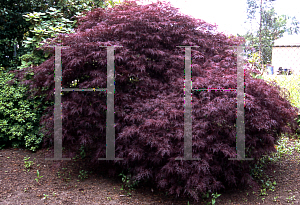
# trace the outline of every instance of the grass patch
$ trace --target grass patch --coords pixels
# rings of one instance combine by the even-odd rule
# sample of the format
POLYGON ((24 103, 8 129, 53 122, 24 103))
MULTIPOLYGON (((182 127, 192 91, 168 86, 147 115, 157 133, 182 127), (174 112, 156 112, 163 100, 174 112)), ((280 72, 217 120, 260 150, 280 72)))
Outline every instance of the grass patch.
POLYGON ((289 100, 294 107, 298 107, 300 110, 300 75, 263 75, 263 78, 264 80, 269 82, 274 81, 280 85, 280 87, 285 88, 290 94, 289 100))

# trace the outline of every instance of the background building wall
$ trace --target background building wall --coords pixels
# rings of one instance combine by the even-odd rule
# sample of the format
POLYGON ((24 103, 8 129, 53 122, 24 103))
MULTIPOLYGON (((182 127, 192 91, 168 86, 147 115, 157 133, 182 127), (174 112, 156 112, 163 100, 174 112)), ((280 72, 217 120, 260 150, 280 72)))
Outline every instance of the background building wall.
POLYGON ((274 46, 272 50, 272 66, 274 66, 274 74, 276 74, 280 66, 283 69, 292 69, 294 72, 294 74, 300 74, 300 46, 296 45, 298 46, 274 46))

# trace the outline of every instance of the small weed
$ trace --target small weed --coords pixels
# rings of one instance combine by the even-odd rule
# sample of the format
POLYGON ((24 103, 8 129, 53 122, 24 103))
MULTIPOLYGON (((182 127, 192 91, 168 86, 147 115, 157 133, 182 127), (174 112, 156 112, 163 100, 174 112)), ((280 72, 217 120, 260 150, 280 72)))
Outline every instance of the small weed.
MULTIPOLYGON (((68 182, 71 180, 71 171, 69 171, 69 177, 66 177, 64 173, 62 175, 64 176, 62 180, 68 182)), ((59 171, 57 172, 58 178, 61 178, 61 173, 59 171)), ((61 169, 65 170, 68 168, 63 168, 61 169)))
POLYGON ((0 145, 0 150, 1 150, 7 145, 4 144, 2 145, 0 145))
POLYGON ((79 157, 78 155, 77 155, 73 158, 71 159, 74 159, 75 161, 80 158, 79 157))
POLYGON ((290 202, 288 201, 295 201, 295 199, 296 201, 295 196, 291 196, 293 197, 288 197, 286 198, 288 203, 290 202))
MULTIPOLYGON (((264 189, 269 188, 270 191, 275 191, 275 189, 276 181, 273 182, 273 183, 268 179, 262 186, 262 188, 266 188, 264 189)), ((261 180, 262 182, 264 181, 262 180, 261 180)))
POLYGON ((79 171, 80 174, 78 175, 78 179, 79 178, 82 180, 86 179, 87 177, 88 179, 88 172, 83 170, 79 171))
POLYGON ((40 176, 39 173, 39 171, 37 169, 37 178, 35 179, 38 183, 39 179, 40 179, 44 176, 40 176))
POLYGON ((47 199, 48 197, 48 195, 44 194, 43 193, 44 197, 43 199, 47 199))
POLYGON ((266 189, 261 189, 261 191, 260 195, 263 196, 267 196, 269 194, 266 193, 266 189))
POLYGON ((213 193, 212 196, 213 197, 212 200, 211 204, 214 205, 216 200, 220 195, 221 197, 221 194, 213 193))
POLYGON ((106 196, 107 200, 111 200, 111 197, 107 197, 106 196))
POLYGON ((205 199, 209 198, 209 192, 205 193, 207 194, 202 194, 202 199, 204 199, 207 198, 205 199))
POLYGON ((127 195, 131 195, 131 193, 129 191, 133 190, 134 190, 134 186, 135 187, 138 185, 139 181, 136 181, 132 182, 131 178, 131 174, 130 174, 126 176, 123 172, 118 175, 122 177, 122 182, 125 184, 123 184, 121 189, 119 190, 124 190, 128 188, 129 188, 127 195))
MULTIPOLYGON (((207 205, 211 204, 214 205, 216 203, 216 199, 220 196, 221 196, 221 194, 213 193, 212 193, 211 197, 212 195, 212 200, 211 201, 207 203, 207 205)), ((210 189, 207 193, 202 195, 202 199, 209 198, 209 193, 211 192, 210 189)))
MULTIPOLYGON (((30 170, 32 165, 34 164, 33 161, 26 161, 31 158, 30 157, 24 157, 24 166, 26 170, 27 168, 27 172, 30 170)), ((25 171, 24 169, 23 171, 25 171)))
POLYGON ((80 153, 81 159, 85 158, 86 155, 83 144, 80 149, 81 152, 80 153))
POLYGON ((60 172, 59 171, 57 172, 58 178, 60 178, 60 172))
POLYGON ((295 146, 294 145, 294 150, 298 152, 299 154, 300 152, 300 142, 298 141, 294 142, 295 146))

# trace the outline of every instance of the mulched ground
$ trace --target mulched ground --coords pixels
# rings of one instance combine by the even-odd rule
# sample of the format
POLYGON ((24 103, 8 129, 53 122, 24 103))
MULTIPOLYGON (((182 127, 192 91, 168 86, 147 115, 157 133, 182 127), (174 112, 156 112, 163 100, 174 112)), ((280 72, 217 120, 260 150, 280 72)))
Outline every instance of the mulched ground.
MULTIPOLYGON (((142 204, 153 205, 157 204, 176 205, 193 204, 206 204, 205 202, 193 203, 188 199, 178 199, 166 196, 158 190, 148 187, 141 187, 129 192, 132 196, 127 196, 127 191, 121 191, 122 183, 121 178, 117 179, 113 179, 101 174, 97 175, 93 173, 88 172, 88 178, 82 181, 78 177, 80 170, 90 170, 81 159, 66 161, 46 161, 45 157, 54 157, 53 150, 40 150, 35 153, 21 148, 7 148, 0 151, 0 180, 1 184, 0 189, 0 204, 12 204, 16 205, 27 204, 95 204, 142 204), (34 163, 29 171, 24 170, 24 157, 30 157, 29 161, 33 161, 34 163), (37 175, 36 170, 39 170, 40 176, 44 176, 36 182, 37 175), (48 195, 46 200, 44 194, 48 195)), ((272 182, 276 181, 275 191, 267 190, 265 197, 260 195, 260 190, 249 188, 226 190, 222 192, 220 197, 216 199, 216 204, 300 204, 300 195, 299 160, 300 154, 296 152, 292 155, 287 155, 276 163, 269 175, 272 182)), ((288 141, 291 144, 293 140, 288 141)))

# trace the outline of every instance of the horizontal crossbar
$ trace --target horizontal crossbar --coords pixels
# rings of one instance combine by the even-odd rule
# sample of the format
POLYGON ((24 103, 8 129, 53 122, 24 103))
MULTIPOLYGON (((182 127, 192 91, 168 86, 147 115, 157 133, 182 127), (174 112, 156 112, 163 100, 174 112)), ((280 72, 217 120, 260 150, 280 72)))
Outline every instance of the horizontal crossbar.
POLYGON ((77 88, 62 88, 62 91, 104 91, 108 90, 105 88, 101 88, 97 89, 93 88, 87 88, 83 89, 77 88))

